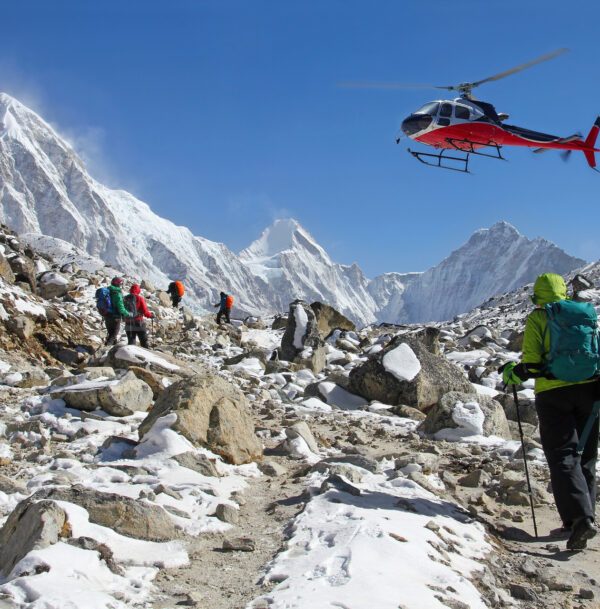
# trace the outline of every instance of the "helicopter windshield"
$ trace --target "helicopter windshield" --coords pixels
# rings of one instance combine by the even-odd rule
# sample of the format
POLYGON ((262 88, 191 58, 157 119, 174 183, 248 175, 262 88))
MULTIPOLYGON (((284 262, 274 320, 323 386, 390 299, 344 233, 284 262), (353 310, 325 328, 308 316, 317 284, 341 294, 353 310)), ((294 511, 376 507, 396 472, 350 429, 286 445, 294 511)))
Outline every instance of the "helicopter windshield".
POLYGON ((426 114, 431 116, 435 116, 438 112, 439 104, 438 102, 431 102, 426 104, 419 109, 414 112, 414 114, 426 114))

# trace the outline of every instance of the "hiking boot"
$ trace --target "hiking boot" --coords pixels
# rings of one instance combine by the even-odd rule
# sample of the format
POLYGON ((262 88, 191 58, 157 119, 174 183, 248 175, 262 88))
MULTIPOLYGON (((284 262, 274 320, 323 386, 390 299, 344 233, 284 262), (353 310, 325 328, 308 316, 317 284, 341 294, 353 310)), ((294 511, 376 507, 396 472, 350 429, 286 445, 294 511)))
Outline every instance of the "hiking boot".
POLYGON ((592 539, 597 534, 597 530, 591 518, 586 517, 576 521, 573 526, 572 532, 567 542, 566 546, 568 550, 582 550, 586 548, 588 540, 592 539))

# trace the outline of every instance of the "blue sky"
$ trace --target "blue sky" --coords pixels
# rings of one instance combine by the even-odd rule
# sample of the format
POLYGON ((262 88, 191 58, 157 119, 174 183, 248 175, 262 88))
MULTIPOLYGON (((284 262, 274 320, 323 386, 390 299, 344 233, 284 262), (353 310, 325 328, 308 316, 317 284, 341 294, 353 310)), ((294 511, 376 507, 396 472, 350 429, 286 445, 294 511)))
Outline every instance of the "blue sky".
POLYGON ((559 135, 588 131, 600 110, 600 47, 597 43, 600 8, 596 2, 444 0, 402 1, 305 0, 301 2, 246 0, 156 2, 152 1, 4 0, 0 44, 0 89, 19 97, 64 132, 83 150, 95 177, 133 192, 160 214, 236 251, 258 237, 263 228, 277 217, 296 217, 339 263, 358 263, 370 277, 383 272, 423 270, 439 262, 478 229, 506 219, 529 237, 545 236, 572 254, 591 260, 600 258, 599 225, 600 175, 591 171, 579 153, 564 163, 556 152, 536 155, 525 149, 505 148, 506 162, 474 158, 470 176, 420 166, 394 139, 403 118, 423 103, 440 97, 437 91, 347 90, 335 85, 344 80, 383 80, 440 84, 478 80, 563 46, 570 48, 569 54, 477 90, 477 95, 510 115, 510 123, 559 135))

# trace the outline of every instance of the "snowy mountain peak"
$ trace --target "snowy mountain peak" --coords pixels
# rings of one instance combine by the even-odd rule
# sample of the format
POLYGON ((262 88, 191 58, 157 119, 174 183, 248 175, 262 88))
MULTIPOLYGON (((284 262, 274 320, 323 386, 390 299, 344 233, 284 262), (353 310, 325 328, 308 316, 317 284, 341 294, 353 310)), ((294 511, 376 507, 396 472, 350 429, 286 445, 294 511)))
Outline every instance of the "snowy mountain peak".
POLYGON ((270 226, 266 228, 258 239, 240 253, 241 259, 248 260, 258 258, 266 258, 278 255, 289 250, 295 250, 307 248, 317 251, 319 255, 329 260, 327 253, 299 223, 297 220, 291 218, 287 219, 278 219, 270 226))

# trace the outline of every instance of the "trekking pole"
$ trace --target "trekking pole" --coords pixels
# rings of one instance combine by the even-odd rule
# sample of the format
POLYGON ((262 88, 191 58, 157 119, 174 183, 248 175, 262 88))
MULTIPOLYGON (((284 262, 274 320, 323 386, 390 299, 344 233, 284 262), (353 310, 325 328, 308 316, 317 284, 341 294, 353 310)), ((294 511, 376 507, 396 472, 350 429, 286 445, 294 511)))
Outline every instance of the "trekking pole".
POLYGON ((524 436, 522 428, 520 413, 520 407, 517 393, 516 386, 512 384, 513 396, 516 408, 517 418, 524 463, 527 484, 532 516, 535 536, 538 540, 538 533, 536 520, 534 506, 533 495, 530 480, 526 455, 525 448, 524 436))
POLYGON ((154 314, 151 319, 151 331, 150 348, 152 349, 154 345, 154 314))

